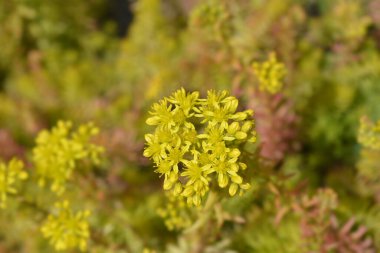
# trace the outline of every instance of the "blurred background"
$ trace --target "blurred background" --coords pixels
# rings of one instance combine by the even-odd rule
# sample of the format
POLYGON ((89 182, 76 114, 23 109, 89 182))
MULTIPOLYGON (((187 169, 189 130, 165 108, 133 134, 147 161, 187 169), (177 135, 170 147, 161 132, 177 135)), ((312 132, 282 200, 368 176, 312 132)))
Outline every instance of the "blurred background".
MULTIPOLYGON (((180 231, 168 231, 156 210, 165 203, 160 178, 154 172, 152 163, 142 156, 144 145, 144 134, 153 130, 145 124, 151 104, 182 87, 189 91, 226 90, 240 99, 239 109, 254 109, 257 133, 259 160, 275 173, 293 175, 285 184, 294 187, 301 182, 307 182, 306 192, 312 194, 322 188, 334 189, 339 199, 336 215, 342 224, 354 217, 356 223, 347 230, 365 226, 372 251, 364 251, 363 241, 348 236, 350 245, 361 245, 363 251, 330 251, 335 252, 380 252, 380 156, 377 150, 363 157, 363 148, 357 141, 360 120, 363 116, 369 122, 376 122, 380 117, 380 0, 203 0, 90 0, 86 1, 0 0, 0 160, 7 161, 16 155, 28 164, 36 135, 43 129, 51 128, 60 119, 73 121, 77 125, 92 120, 101 130, 95 142, 106 148, 105 162, 89 173, 80 173, 72 184, 81 186, 70 191, 66 195, 79 207, 90 206, 95 215, 91 218, 92 234, 89 252, 148 252, 148 248, 160 252, 189 252, 180 231), (274 94, 259 89, 259 82, 252 68, 254 62, 265 62, 271 52, 287 67, 283 88, 274 94)), ((245 225, 228 222, 221 237, 209 244, 202 252, 300 252, 295 249, 282 249, 284 244, 292 245, 293 237, 273 237, 273 233, 293 235, 297 229, 299 220, 290 219, 277 229, 267 227, 276 213, 264 204, 265 195, 251 193, 241 204, 231 202, 226 206, 246 219, 245 225)), ((15 204, 0 213, 0 252, 55 252, 40 235, 39 226, 45 214, 19 204, 15 204)), ((37 197, 40 189, 28 184, 24 190, 39 207, 49 206, 52 196, 37 197)))

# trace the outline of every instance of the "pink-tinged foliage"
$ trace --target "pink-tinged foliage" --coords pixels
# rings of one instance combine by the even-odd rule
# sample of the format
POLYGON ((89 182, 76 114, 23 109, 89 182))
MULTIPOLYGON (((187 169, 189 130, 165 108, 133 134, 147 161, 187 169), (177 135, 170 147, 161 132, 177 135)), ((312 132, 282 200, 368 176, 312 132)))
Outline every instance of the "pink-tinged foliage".
POLYGON ((7 160, 8 160, 15 156, 23 157, 24 155, 24 150, 21 145, 20 145, 14 140, 12 136, 7 130, 1 129, 0 130, 0 159, 7 160))
POLYGON ((280 94, 271 95, 267 93, 256 91, 250 91, 248 105, 249 108, 255 108, 255 117, 257 124, 257 132, 259 137, 260 147, 260 155, 264 158, 276 162, 280 162, 285 156, 287 154, 298 149, 299 148, 299 144, 297 140, 297 128, 299 119, 294 110, 292 101, 280 94))
POLYGON ((318 190, 316 194, 310 197, 299 192, 292 196, 292 200, 287 208, 284 204, 278 211, 276 217, 277 226, 280 225, 285 216, 294 214, 298 217, 299 227, 303 251, 309 253, 327 253, 331 252, 342 253, 376 253, 376 251, 372 237, 365 225, 356 222, 355 218, 351 217, 344 223, 339 222, 336 209, 339 204, 336 193, 332 190, 327 188, 318 190))

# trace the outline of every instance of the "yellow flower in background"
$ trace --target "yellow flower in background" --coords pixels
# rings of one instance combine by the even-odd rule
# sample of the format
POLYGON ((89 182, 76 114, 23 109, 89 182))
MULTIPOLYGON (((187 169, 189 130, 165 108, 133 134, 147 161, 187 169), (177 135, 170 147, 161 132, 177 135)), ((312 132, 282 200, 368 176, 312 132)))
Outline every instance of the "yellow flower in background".
POLYGON ((33 160, 39 179, 40 186, 43 186, 46 181, 52 181, 51 186, 51 190, 58 194, 62 194, 65 189, 65 183, 70 179, 78 161, 85 159, 89 159, 95 163, 99 163, 99 155, 104 151, 103 147, 98 146, 90 142, 90 139, 94 136, 98 134, 99 130, 91 123, 79 126, 74 132, 72 129, 73 127, 71 122, 67 121, 59 121, 57 125, 50 131, 45 130, 40 133, 36 140, 36 146, 33 150, 33 160))
POLYGON ((148 248, 144 248, 142 253, 156 253, 156 251, 148 248))
POLYGON ((158 209, 158 215, 162 217, 165 221, 166 227, 170 230, 178 230, 189 227, 192 223, 191 219, 191 215, 185 201, 184 197, 180 196, 175 196, 171 194, 167 194, 167 202, 163 208, 158 209))
POLYGON ((267 61, 261 63, 255 62, 252 65, 253 71, 259 82, 259 89, 268 92, 272 94, 278 93, 282 88, 284 84, 283 80, 286 74, 286 69, 284 64, 278 61, 276 56, 274 52, 270 53, 267 61))
POLYGON ((51 244, 59 251, 78 248, 82 251, 84 251, 87 249, 87 245, 90 234, 89 229, 89 225, 87 219, 90 214, 89 210, 83 211, 73 212, 70 208, 70 203, 66 201, 55 203, 56 209, 54 213, 49 215, 47 219, 41 228, 44 237, 49 239, 51 244))
POLYGON ((17 185, 19 181, 27 179, 28 175, 24 170, 24 165, 22 161, 15 158, 8 163, 9 164, 0 163, 0 208, 4 208, 6 207, 7 199, 8 194, 15 194, 18 192, 17 189, 17 185))
POLYGON ((375 150, 380 150, 380 119, 376 124, 372 122, 368 119, 364 117, 363 117, 360 122, 360 124, 358 136, 358 140, 360 144, 367 148, 369 148, 375 150))

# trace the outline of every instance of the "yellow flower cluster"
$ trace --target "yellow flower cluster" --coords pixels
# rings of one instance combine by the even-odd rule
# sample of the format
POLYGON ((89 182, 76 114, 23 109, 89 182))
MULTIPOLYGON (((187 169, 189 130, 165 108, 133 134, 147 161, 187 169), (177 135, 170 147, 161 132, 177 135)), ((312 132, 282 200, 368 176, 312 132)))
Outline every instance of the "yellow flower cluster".
POLYGON ((375 150, 380 150, 380 120, 375 124, 369 121, 367 118, 363 117, 360 122, 360 124, 358 136, 358 140, 360 144, 367 148, 369 148, 375 150))
POLYGON ((175 196, 171 194, 168 194, 168 199, 169 203, 163 208, 158 209, 158 214, 165 220, 165 224, 168 229, 170 230, 181 229, 189 227, 192 223, 192 221, 189 214, 185 199, 181 196, 175 196))
POLYGON ((22 161, 14 158, 7 164, 1 163, 0 161, 0 208, 4 208, 6 207, 7 199, 8 194, 16 194, 17 190, 16 186, 19 181, 27 179, 28 175, 23 169, 24 165, 22 161))
POLYGON ((70 205, 68 201, 64 201, 62 202, 57 202, 55 205, 56 209, 56 213, 49 215, 47 219, 41 229, 42 232, 45 238, 49 238, 50 242, 58 251, 71 249, 78 248, 82 251, 85 251, 87 248, 87 242, 90 235, 89 229, 89 225, 86 218, 90 215, 90 211, 80 211, 75 213, 70 209, 70 205))
POLYGON ((278 92, 282 89, 283 85, 283 78, 285 77, 286 71, 285 65, 277 60, 275 53, 271 52, 269 56, 268 60, 262 63, 254 62, 252 65, 253 71, 259 82, 259 86, 260 90, 264 90, 274 94, 278 92))
POLYGON ((39 183, 42 187, 47 180, 51 180, 51 190, 58 194, 64 193, 66 181, 70 179, 77 162, 88 157, 96 164, 99 160, 99 155, 104 151, 103 148, 94 144, 90 143, 90 138, 98 134, 99 130, 91 122, 85 125, 81 125, 76 131, 72 131, 72 123, 68 121, 59 121, 56 127, 55 127, 50 131, 42 131, 38 136, 36 140, 36 146, 33 150, 33 159, 39 179, 39 183))
POLYGON ((169 98, 165 98, 152 106, 151 117, 147 119, 146 124, 156 126, 154 134, 145 134, 146 146, 144 156, 152 158, 157 167, 156 172, 164 176, 164 190, 171 190, 174 195, 185 197, 188 205, 200 206, 203 198, 209 190, 210 184, 215 180, 220 188, 228 188, 229 194, 233 197, 240 189, 240 194, 251 186, 244 182, 238 171, 247 169, 247 165, 240 161, 241 152, 239 148, 243 143, 256 141, 256 136, 253 130, 254 124, 252 117, 254 111, 248 110, 241 112, 236 112, 238 101, 235 97, 229 96, 227 91, 218 92, 209 91, 206 99, 201 99, 198 92, 187 93, 183 88, 174 93, 169 98))

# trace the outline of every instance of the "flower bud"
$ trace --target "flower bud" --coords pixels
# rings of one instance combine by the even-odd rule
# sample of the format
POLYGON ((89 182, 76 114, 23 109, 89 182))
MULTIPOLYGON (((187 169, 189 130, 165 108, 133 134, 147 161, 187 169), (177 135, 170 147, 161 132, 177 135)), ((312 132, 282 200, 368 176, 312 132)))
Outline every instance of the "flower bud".
POLYGON ((199 195, 197 194, 195 195, 194 195, 192 199, 193 199, 193 204, 196 206, 200 206, 201 202, 201 199, 199 195))
POLYGON ((234 183, 232 183, 229 188, 229 192, 230 196, 234 196, 236 193, 238 189, 238 185, 234 183))
POLYGON ((219 173, 218 176, 218 183, 221 188, 222 188, 226 187, 228 183, 228 179, 227 175, 223 173, 219 173))
POLYGON ((253 122, 251 121, 246 121, 246 123, 245 121, 242 127, 241 130, 242 131, 247 133, 252 127, 253 125, 253 122))
POLYGON ((173 190, 173 194, 177 196, 181 193, 182 189, 182 184, 178 182, 179 183, 176 183, 173 190))
POLYGON ((247 134, 244 132, 242 131, 240 131, 236 133, 235 136, 238 140, 242 140, 246 138, 247 138, 247 134))
POLYGON ((146 124, 151 125, 158 125, 160 122, 160 117, 158 116, 154 116, 152 117, 151 117, 146 120, 146 124))
POLYGON ((227 131, 228 131, 229 134, 234 134, 239 130, 239 126, 240 127, 238 122, 234 122, 230 124, 227 131))

